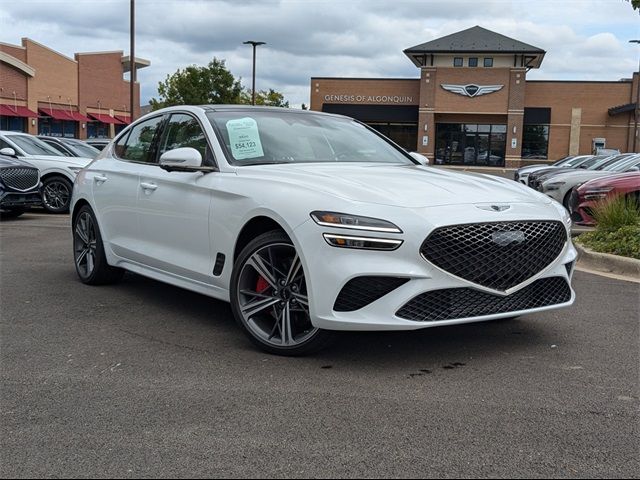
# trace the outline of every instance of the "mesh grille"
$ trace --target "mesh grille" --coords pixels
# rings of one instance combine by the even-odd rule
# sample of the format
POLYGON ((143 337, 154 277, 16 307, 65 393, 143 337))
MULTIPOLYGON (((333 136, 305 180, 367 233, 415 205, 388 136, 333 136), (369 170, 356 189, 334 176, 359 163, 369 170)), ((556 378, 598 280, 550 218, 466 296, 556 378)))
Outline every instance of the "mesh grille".
POLYGON ((23 191, 28 190, 37 186, 39 182, 38 170, 34 168, 24 167, 11 167, 0 169, 0 178, 5 185, 11 188, 23 191))
POLYGON ((337 298, 334 306, 334 310, 344 312, 357 310, 369 304, 394 290, 408 281, 408 279, 404 278, 371 276, 362 276, 350 280, 343 288, 337 298))
POLYGON ((529 221, 525 222, 502 222, 460 225, 439 228, 433 231, 421 246, 421 253, 426 259, 440 268, 458 277, 495 290, 504 291, 520 284, 543 270, 553 262, 562 252, 567 238, 565 229, 562 223, 553 221, 529 221))
POLYGON ((523 289, 508 296, 504 297, 468 288, 459 288, 439 290, 424 293, 416 297, 403 306, 396 314, 400 318, 415 321, 430 322, 484 316, 526 310, 565 303, 571 300, 571 290, 566 280, 560 277, 539 279, 523 289))

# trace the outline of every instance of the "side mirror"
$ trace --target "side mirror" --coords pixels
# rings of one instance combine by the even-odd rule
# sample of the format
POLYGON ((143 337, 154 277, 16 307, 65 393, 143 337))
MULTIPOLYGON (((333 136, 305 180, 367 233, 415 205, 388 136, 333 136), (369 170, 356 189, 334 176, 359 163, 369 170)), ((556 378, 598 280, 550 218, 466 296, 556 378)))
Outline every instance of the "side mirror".
POLYGON ((5 148, 0 149, 0 154, 7 156, 16 157, 17 159, 17 155, 14 149, 9 147, 5 147, 5 148))
POLYGON ((422 165, 427 166, 429 165, 429 161, 427 157, 423 155, 416 152, 409 152, 409 155, 416 160, 422 165))
POLYGON ((160 167, 165 170, 170 172, 174 171, 187 172, 210 172, 217 171, 216 167, 202 166, 202 156, 198 150, 190 147, 184 147, 168 151, 161 155, 159 163, 160 167))

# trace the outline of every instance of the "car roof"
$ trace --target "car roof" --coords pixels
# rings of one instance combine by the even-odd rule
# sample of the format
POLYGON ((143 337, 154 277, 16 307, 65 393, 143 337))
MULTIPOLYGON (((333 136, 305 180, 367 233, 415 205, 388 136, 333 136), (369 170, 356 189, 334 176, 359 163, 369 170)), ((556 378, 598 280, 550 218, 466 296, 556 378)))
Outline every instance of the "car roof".
POLYGON ((155 113, 167 112, 188 109, 199 109, 205 112, 228 112, 235 111, 254 112, 258 111, 265 112, 276 112, 281 113, 285 112, 289 114, 314 115, 350 119, 350 117, 343 115, 316 111, 282 107, 266 106, 258 106, 239 104, 210 104, 206 105, 184 105, 168 107, 151 112, 145 116, 155 113))

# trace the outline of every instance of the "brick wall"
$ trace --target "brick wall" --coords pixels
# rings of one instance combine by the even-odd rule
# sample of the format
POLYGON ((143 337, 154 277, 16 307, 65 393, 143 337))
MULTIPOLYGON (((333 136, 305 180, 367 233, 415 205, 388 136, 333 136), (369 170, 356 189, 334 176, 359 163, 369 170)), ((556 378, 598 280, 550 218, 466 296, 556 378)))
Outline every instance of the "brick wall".
MULTIPOLYGON (((27 82, 28 76, 23 72, 10 65, 0 62, 0 99, 4 99, 2 103, 12 103, 16 98, 19 105, 26 105, 27 93, 27 82)), ((0 50, 20 61, 26 63, 26 50, 18 46, 14 46, 0 43, 0 50)))

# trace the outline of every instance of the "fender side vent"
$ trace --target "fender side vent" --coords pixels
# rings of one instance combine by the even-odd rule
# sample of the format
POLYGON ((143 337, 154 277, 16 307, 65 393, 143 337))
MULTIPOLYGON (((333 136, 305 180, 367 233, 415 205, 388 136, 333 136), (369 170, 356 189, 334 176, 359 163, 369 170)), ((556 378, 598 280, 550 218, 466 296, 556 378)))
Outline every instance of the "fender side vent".
POLYGON ((216 259, 213 271, 213 275, 216 276, 220 276, 223 270, 226 258, 224 254, 220 253, 218 253, 216 259))

